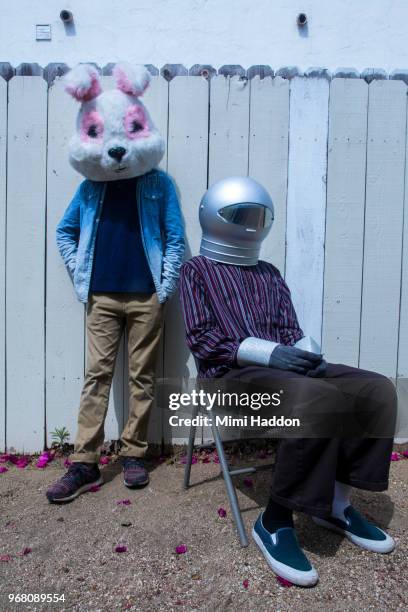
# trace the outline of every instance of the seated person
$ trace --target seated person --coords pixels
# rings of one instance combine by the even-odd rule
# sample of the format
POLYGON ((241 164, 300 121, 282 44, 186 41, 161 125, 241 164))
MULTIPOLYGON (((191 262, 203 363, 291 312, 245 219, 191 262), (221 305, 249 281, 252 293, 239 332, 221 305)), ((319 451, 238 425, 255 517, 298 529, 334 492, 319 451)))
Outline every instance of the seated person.
POLYGON ((351 487, 372 491, 387 490, 396 411, 396 393, 391 381, 379 374, 339 364, 325 363, 317 344, 305 337, 299 326, 289 290, 278 269, 271 264, 258 259, 260 247, 273 222, 274 209, 270 196, 262 186, 250 178, 234 177, 218 181, 208 190, 201 201, 199 213, 203 233, 199 255, 184 263, 181 272, 181 301, 185 324, 187 344, 199 362, 199 377, 250 381, 251 385, 272 385, 274 381, 298 383, 297 401, 312 414, 323 412, 328 405, 349 413, 357 411, 359 415, 372 411, 385 426, 386 437, 288 437, 280 439, 269 501, 253 527, 253 537, 274 572, 297 585, 315 585, 318 579, 317 572, 299 546, 292 517, 293 510, 311 515, 318 525, 344 535, 357 546, 377 553, 389 553, 395 548, 394 540, 380 528, 367 521, 350 503, 351 487), (294 346, 299 342, 311 351, 294 346))

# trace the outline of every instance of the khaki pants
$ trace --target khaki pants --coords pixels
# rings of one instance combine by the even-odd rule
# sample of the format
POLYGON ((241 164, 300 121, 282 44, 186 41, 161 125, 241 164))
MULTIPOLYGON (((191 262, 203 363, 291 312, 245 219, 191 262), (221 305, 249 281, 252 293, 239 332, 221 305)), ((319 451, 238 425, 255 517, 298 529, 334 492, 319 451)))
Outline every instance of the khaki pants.
POLYGON ((156 293, 149 295, 134 293, 114 293, 108 294, 92 293, 87 304, 87 368, 81 397, 78 421, 78 430, 72 460, 93 463, 97 463, 104 440, 104 426, 108 405, 110 389, 120 340, 126 325, 128 335, 129 373, 129 417, 121 436, 122 445, 121 452, 123 456, 143 457, 147 449, 147 427, 154 396, 154 381, 156 356, 161 334, 163 317, 163 305, 159 303, 156 293))

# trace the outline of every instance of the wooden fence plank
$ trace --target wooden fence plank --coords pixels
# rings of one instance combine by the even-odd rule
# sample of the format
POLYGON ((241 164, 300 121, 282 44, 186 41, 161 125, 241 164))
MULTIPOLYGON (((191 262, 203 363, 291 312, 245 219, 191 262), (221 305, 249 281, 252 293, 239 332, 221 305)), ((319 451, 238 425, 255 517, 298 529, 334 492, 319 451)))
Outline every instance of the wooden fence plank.
POLYGON ((47 208, 47 256, 46 279, 46 419, 48 442, 52 442, 50 434, 56 427, 66 426, 71 435, 69 442, 73 442, 77 426, 78 409, 84 371, 84 306, 77 299, 70 279, 56 245, 56 228, 83 177, 72 168, 68 160, 68 142, 75 130, 75 123, 79 105, 65 91, 61 80, 57 80, 49 90, 48 103, 47 208))
MULTIPOLYGON (((161 77, 155 77, 152 81, 144 100, 154 122, 166 143, 166 151, 159 167, 167 172, 168 166, 168 117, 169 95, 169 85, 168 81, 161 77)), ((155 401, 149 422, 148 435, 148 439, 150 443, 161 443, 163 439, 163 399, 159 389, 155 396, 155 401)), ((167 324, 165 319, 163 332, 158 352, 158 358, 156 366, 156 375, 158 381, 162 380, 165 375, 164 366, 164 342, 167 324)))
MULTIPOLYGON (((169 83, 162 76, 156 76, 151 79, 150 85, 143 96, 142 100, 146 107, 155 125, 167 144, 168 124, 168 109, 169 83)), ((159 167, 164 170, 167 170, 168 160, 168 151, 166 146, 165 153, 159 167)))
MULTIPOLYGON (((125 401, 126 393, 124 387, 124 371, 127 355, 125 352, 125 337, 123 336, 121 340, 117 355, 109 399, 108 409, 105 422, 105 440, 118 440, 123 429, 125 417, 125 401)), ((107 90, 113 88, 115 84, 114 78, 110 76, 103 76, 101 80, 103 90, 107 90)), ((85 340, 87 335, 85 330, 85 340)), ((85 347, 85 353, 88 351, 85 347)))
MULTIPOLYGON (((257 76, 250 80, 250 88, 249 147, 248 174, 263 185, 269 192, 274 203, 275 215, 274 223, 270 233, 262 245, 260 257, 274 264, 285 275, 286 241, 286 220, 289 120, 289 81, 280 77, 272 78, 268 77, 261 79, 257 76)), ((223 428, 229 438, 247 438, 264 437, 265 433, 256 428, 247 428, 240 430, 223 428)))
MULTIPOLYGON (((201 231, 198 219, 198 211, 199 203, 207 187, 208 110, 208 82, 200 77, 177 77, 170 82, 169 91, 169 112, 168 169, 175 182, 184 216, 186 236, 186 260, 198 254, 201 237, 201 231)), ((194 377, 196 371, 193 359, 185 343, 185 334, 178 293, 176 294, 167 306, 165 337, 164 369, 166 378, 183 379, 187 382, 189 378, 194 377)), ((172 433, 167 420, 163 422, 164 440, 170 440, 172 433)), ((181 443, 181 430, 177 427, 175 443, 181 443)))
POLYGON ((390 377, 396 377, 401 271, 404 184, 406 117, 406 102, 407 86, 401 81, 372 81, 369 88, 367 172, 362 307, 361 318, 360 367, 381 372, 390 377))
POLYGON ((5 288, 5 260, 6 238, 6 174, 7 170, 6 166, 7 152, 7 83, 4 79, 0 78, 0 305, 0 407, 0 452, 5 449, 6 444, 5 417, 6 419, 5 392, 5 288))
POLYGON ((262 245, 261 258, 271 262, 284 274, 285 270, 286 216, 287 182, 289 119, 289 80, 278 77, 273 79, 269 77, 262 79, 255 77, 250 82, 250 124, 249 155, 249 176, 257 180, 270 192, 275 208, 275 220, 270 233, 262 245))
POLYGON ((286 279, 290 289, 301 327, 306 334, 314 337, 317 342, 321 342, 325 216, 327 157, 328 113, 329 85, 326 79, 318 78, 294 77, 291 82, 290 95, 290 123, 288 185, 286 279))
POLYGON ((322 349, 330 361, 345 363, 354 366, 358 366, 360 327, 364 223, 368 88, 367 83, 361 79, 341 79, 337 78, 332 81, 330 91, 328 165, 325 255, 323 330, 322 349))
POLYGON ((249 95, 250 87, 248 81, 239 77, 225 77, 220 75, 211 79, 210 100, 210 120, 209 139, 210 143, 209 160, 209 186, 221 178, 236 175, 245 177, 248 173, 248 146, 249 124, 249 95))
POLYGON ((45 406, 44 401, 44 363, 45 359, 44 298, 45 236, 47 113, 47 85, 41 77, 14 77, 9 83, 8 160, 7 185, 7 243, 6 266, 6 336, 7 380, 7 444, 9 448, 16 446, 23 452, 37 451, 43 447, 45 406))
MULTIPOLYGON (((408 441, 408 162, 408 120, 407 122, 405 158, 405 183, 404 206, 403 245, 401 279, 401 290, 400 319, 398 345, 397 378, 398 406, 398 412, 397 435, 400 441, 408 441)), ((407 120, 408 118, 408 108, 407 110, 407 120)))
MULTIPOLYGON (((210 94, 209 158, 209 165, 208 182, 210 186, 217 180, 231 176, 248 176, 249 130, 249 114, 250 82, 237 76, 231 77, 225 77, 220 75, 211 79, 210 94)), ((237 438, 237 432, 234 428, 221 427, 222 438, 226 440, 237 438)), ((204 440, 211 439, 212 435, 208 428, 203 429, 204 440)))
MULTIPOLYGON (((152 77, 150 85, 143 97, 143 101, 154 123, 167 144, 168 122, 168 82, 161 76, 152 77)), ((155 396, 155 402, 150 416, 148 432, 148 441, 151 443, 160 444, 162 440, 162 426, 163 408, 160 393, 160 388, 158 385, 158 390, 155 396)), ((123 418, 124 424, 128 418, 129 404, 129 392, 128 388, 129 382, 128 354, 127 347, 127 333, 123 339, 124 344, 121 350, 121 364, 118 363, 118 372, 122 366, 124 413, 123 418)), ((163 370, 164 356, 164 343, 162 338, 158 351, 158 356, 156 370, 156 376, 159 383, 164 374, 163 370)), ((168 154, 166 145, 166 152, 159 166, 164 170, 167 170, 167 160, 168 154)))

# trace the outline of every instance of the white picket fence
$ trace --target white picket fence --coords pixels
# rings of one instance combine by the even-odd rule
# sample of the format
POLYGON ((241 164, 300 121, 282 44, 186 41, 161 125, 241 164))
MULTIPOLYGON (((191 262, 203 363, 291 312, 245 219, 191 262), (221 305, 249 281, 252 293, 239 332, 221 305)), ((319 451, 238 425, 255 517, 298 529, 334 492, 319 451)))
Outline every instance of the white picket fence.
MULTIPOLYGON (((408 254, 406 202, 407 86, 402 80, 374 80, 368 85, 364 79, 307 77, 250 79, 216 76, 209 81, 199 76, 179 76, 169 81, 157 75, 145 97, 149 109, 162 134, 167 136, 167 152, 161 166, 173 176, 177 185, 186 224, 187 257, 197 254, 199 246, 198 203, 208 184, 228 175, 251 175, 269 189, 276 207, 276 223, 264 246, 263 257, 278 266, 288 281, 303 330, 321 341, 327 360, 373 369, 397 380, 402 399, 408 392, 404 379, 408 378, 408 254)), ((41 449, 54 427, 65 426, 74 434, 85 363, 85 309, 77 300, 55 245, 55 228, 81 177, 72 170, 67 160, 67 142, 74 128, 77 106, 57 81, 49 88, 40 76, 16 76, 9 81, 0 80, 0 286, 2 310, 0 320, 0 446, 29 452, 41 449)), ((195 368, 186 348, 177 295, 168 307, 158 371, 164 377, 193 377, 195 368)), ((127 375, 125 347, 121 345, 106 424, 106 438, 116 439, 127 413, 127 375)), ((158 401, 150 425, 150 440, 157 442, 172 437, 158 401)), ((111 86, 111 77, 103 77, 105 87, 111 86)))

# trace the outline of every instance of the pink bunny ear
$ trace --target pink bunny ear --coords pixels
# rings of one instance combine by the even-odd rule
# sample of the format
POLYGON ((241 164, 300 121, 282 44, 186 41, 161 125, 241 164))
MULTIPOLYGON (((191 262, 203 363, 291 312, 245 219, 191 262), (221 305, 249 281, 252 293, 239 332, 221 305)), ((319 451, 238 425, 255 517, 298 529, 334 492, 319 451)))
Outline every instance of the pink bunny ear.
POLYGON ((135 96, 142 96, 150 82, 150 74, 144 66, 132 66, 131 64, 124 62, 116 64, 113 70, 113 75, 115 79, 117 88, 127 94, 135 96))
POLYGON ((65 86, 65 90, 79 102, 89 101, 97 97, 102 92, 99 74, 95 67, 89 64, 79 64, 65 75, 64 80, 65 86))

